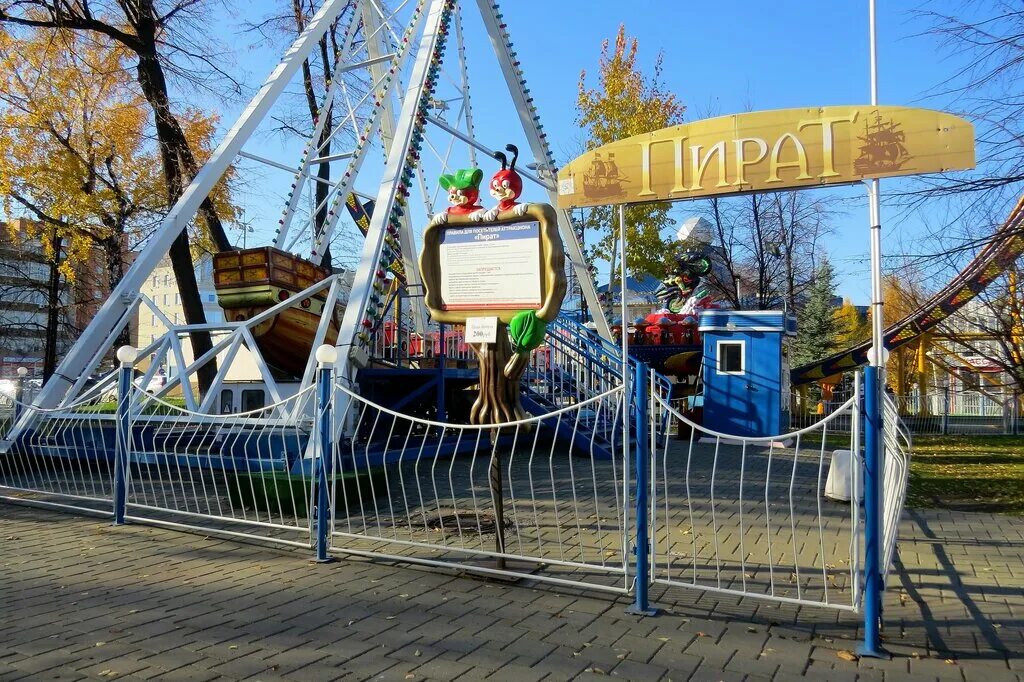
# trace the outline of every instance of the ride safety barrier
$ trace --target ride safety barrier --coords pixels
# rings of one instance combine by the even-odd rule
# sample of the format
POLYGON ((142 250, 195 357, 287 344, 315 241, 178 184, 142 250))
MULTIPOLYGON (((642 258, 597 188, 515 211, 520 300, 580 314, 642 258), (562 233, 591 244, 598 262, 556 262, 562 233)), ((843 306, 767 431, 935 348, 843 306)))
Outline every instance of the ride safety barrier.
MULTIPOLYGON (((633 596, 632 613, 653 614, 647 588, 656 585, 846 611, 861 611, 865 596, 864 532, 859 498, 842 504, 824 496, 833 451, 853 453, 846 488, 859 491, 863 468, 861 381, 855 380, 852 395, 815 423, 770 438, 739 437, 707 429, 681 410, 654 372, 634 361, 628 384, 608 379, 617 362, 612 350, 598 341, 580 342, 556 323, 548 341, 556 362, 532 364, 522 387, 522 399, 545 405, 545 411, 500 424, 457 424, 407 415, 365 399, 332 369, 333 346, 319 358, 316 381, 306 390, 256 410, 224 415, 192 411, 134 385, 131 361, 121 365, 115 401, 103 401, 107 387, 74 404, 50 410, 16 405, 36 413, 15 440, 0 441, 0 499, 110 516, 118 523, 133 522, 258 539, 311 549, 322 562, 341 555, 366 556, 633 596)), ((885 453, 878 542, 883 577, 893 565, 906 489, 911 438, 892 398, 883 399, 885 453)))

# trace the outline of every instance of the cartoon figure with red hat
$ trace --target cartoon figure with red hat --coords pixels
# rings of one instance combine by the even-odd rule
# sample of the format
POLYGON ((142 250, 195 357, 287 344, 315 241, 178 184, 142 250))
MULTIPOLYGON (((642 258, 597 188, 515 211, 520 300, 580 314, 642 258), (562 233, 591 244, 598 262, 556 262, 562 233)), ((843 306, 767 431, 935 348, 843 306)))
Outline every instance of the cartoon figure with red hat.
POLYGON ((471 169, 461 169, 452 174, 441 175, 438 182, 440 186, 448 191, 448 196, 451 206, 445 211, 433 216, 430 224, 438 224, 447 223, 448 215, 470 215, 478 213, 483 214, 484 210, 479 201, 479 186, 484 173, 479 169, 473 168, 471 169))
POLYGON ((504 148, 514 156, 509 164, 506 154, 499 152, 494 152, 493 157, 502 163, 502 168, 492 176, 489 189, 491 196, 498 200, 498 205, 481 215, 478 219, 483 220, 495 220, 501 212, 512 210, 517 217, 525 214, 529 206, 528 204, 521 204, 516 201, 524 190, 521 176, 516 172, 515 167, 519 152, 515 145, 509 144, 504 148))

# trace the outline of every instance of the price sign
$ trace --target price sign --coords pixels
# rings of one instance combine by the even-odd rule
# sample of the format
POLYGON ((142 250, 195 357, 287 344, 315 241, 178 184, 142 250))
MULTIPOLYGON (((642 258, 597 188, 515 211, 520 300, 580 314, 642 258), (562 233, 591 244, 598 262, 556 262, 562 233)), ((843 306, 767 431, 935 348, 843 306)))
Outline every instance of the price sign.
POLYGON ((465 338, 467 343, 496 343, 497 337, 498 318, 494 316, 488 317, 471 317, 466 320, 465 338))

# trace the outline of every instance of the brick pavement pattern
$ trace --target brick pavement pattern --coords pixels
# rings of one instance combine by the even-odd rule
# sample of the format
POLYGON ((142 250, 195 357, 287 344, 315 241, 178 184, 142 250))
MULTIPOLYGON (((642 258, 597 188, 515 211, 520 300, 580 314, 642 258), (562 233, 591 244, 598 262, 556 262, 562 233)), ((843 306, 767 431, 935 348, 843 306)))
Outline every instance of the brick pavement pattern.
POLYGON ((625 615, 626 600, 526 582, 510 585, 378 561, 348 558, 327 566, 308 562, 308 553, 139 525, 112 528, 106 520, 0 503, 0 679, 117 679, 204 680, 463 679, 553 680, 603 676, 642 680, 877 679, 1024 680, 1024 520, 1006 516, 934 511, 908 511, 903 522, 900 557, 887 598, 886 644, 896 655, 892 661, 846 660, 858 637, 857 617, 810 607, 793 607, 672 587, 653 589, 652 600, 666 611, 656 619, 625 615))

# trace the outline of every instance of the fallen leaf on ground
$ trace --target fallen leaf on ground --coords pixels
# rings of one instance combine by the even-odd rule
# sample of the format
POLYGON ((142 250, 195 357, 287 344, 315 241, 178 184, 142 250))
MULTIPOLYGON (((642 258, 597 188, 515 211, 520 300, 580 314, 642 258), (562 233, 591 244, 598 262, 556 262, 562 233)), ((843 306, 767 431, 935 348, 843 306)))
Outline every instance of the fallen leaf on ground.
POLYGON ((856 654, 851 651, 847 650, 839 650, 836 655, 840 659, 846 661, 854 662, 859 660, 859 658, 856 654))

